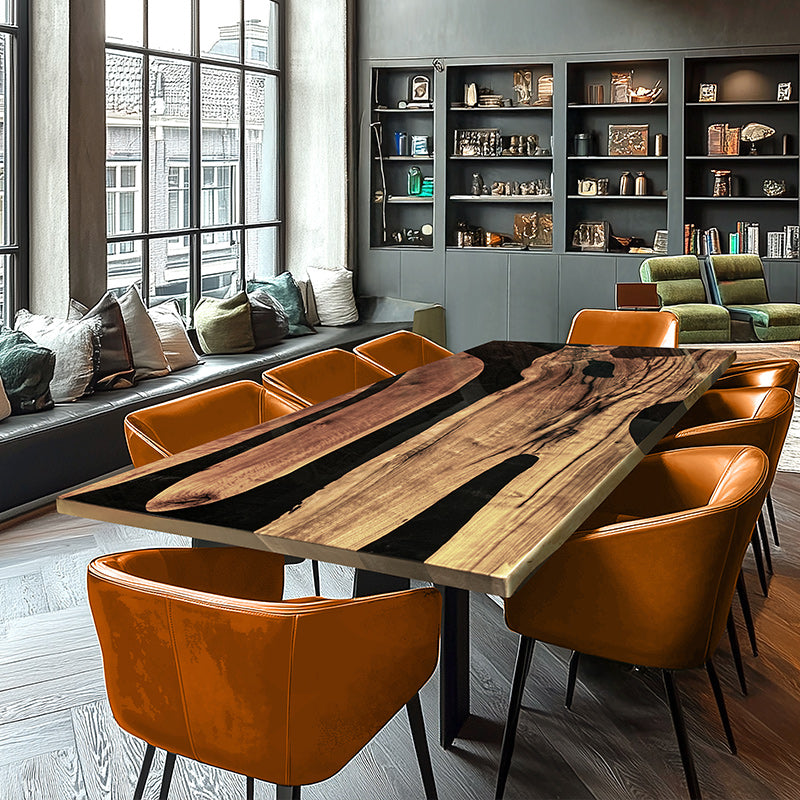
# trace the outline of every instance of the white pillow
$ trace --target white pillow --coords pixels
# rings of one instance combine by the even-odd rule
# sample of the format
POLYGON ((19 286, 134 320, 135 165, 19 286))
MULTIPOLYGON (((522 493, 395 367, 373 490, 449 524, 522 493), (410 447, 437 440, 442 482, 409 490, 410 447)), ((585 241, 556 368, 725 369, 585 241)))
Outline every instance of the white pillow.
POLYGON ((0 378, 0 421, 11 415, 11 408, 10 403, 3 386, 2 378, 0 378))
POLYGON ((74 401, 86 393, 90 385, 99 361, 99 341, 101 329, 101 322, 99 316, 81 320, 67 320, 54 318, 46 315, 35 315, 22 308, 15 317, 15 329, 23 332, 39 345, 51 350, 56 356, 54 373, 50 388, 54 402, 61 403, 74 401))
POLYGON ((336 269, 328 269, 320 267, 307 267, 307 273, 312 289, 320 324, 324 326, 329 325, 344 325, 358 322, 358 315, 353 294, 353 273, 343 267, 336 269))
POLYGON ((188 337, 179 308, 174 300, 170 300, 150 308, 148 313, 154 324, 163 349, 164 354, 171 370, 175 371, 198 364, 199 358, 188 337))
POLYGON ((136 287, 132 285, 118 300, 130 343, 135 371, 135 380, 164 376, 171 371, 162 347, 160 339, 153 322, 136 287))

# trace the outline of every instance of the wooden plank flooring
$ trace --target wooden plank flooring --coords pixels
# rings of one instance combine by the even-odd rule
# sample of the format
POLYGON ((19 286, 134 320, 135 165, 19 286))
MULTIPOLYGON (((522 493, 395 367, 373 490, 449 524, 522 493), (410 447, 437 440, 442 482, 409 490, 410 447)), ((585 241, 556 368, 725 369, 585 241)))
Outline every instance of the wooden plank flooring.
MULTIPOLYGON (((105 700, 100 655, 85 597, 85 566, 94 555, 142 546, 184 545, 183 538, 48 513, 0 529, 0 800, 120 800, 131 798, 144 744, 118 729, 105 700)), ((688 797, 658 673, 594 659, 583 659, 572 712, 562 707, 568 652, 537 645, 521 713, 518 741, 506 795, 509 800, 548 798, 663 799, 688 797)), ((779 473, 773 490, 783 547, 773 550, 775 569, 768 600, 760 596, 749 555, 745 566, 759 639, 760 657, 744 652, 750 695, 740 696, 726 642, 716 656, 740 753, 729 755, 704 672, 685 672, 678 676, 702 789, 706 800, 796 800, 800 791, 800 474, 779 473)), ((421 693, 439 792, 443 800, 491 798, 517 639, 504 627, 501 609, 486 596, 474 596, 472 607, 472 715, 452 750, 445 752, 436 744, 438 689, 435 675, 421 693)), ((303 789, 306 800, 404 800, 423 796, 404 714, 400 714, 346 767, 331 780, 303 789)), ((245 778, 179 758, 169 800, 232 800, 244 797, 245 778)), ((347 596, 352 578, 350 569, 321 564, 323 592, 330 596, 347 596)), ((287 597, 311 593, 310 563, 287 567, 287 597)), ((144 797, 157 800, 163 754, 158 753, 144 797)), ((272 786, 257 782, 256 799, 273 798, 272 786)))

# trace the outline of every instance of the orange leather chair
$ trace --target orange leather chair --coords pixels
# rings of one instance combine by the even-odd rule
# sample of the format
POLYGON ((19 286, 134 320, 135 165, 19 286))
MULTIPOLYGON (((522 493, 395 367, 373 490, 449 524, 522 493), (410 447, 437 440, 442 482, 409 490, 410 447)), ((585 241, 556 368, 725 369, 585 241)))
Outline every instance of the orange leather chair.
POLYGON ((596 656, 661 669, 691 797, 701 797, 672 670, 706 666, 731 749, 735 747, 712 657, 726 625, 740 565, 766 491, 770 465, 765 453, 750 445, 694 448, 647 456, 588 521, 585 528, 570 538, 505 604, 507 625, 521 635, 498 774, 497 797, 502 797, 511 761, 524 686, 536 639, 596 656))
POLYGON ((568 344, 678 348, 679 324, 677 317, 670 312, 628 311, 593 309, 583 309, 574 316, 567 339, 568 344))
POLYGON ((254 778, 278 784, 278 798, 300 798, 299 786, 326 780, 349 762, 403 706, 407 707, 427 797, 436 797, 418 694, 437 663, 441 601, 439 591, 428 588, 350 600, 307 598, 278 603, 282 589, 282 559, 273 554, 239 548, 203 549, 140 550, 103 556, 92 561, 88 569, 88 596, 102 652, 107 692, 113 715, 123 729, 148 742, 135 796, 142 797, 155 747, 168 751, 160 796, 166 799, 176 754, 248 776, 246 793, 253 798, 254 778))
MULTIPOLYGON (((718 389, 757 387, 778 387, 786 389, 794 397, 797 389, 798 362, 792 359, 776 359, 751 362, 743 362, 732 365, 724 375, 711 388, 718 389)), ((772 498, 770 489, 767 495, 767 509, 775 545, 780 546, 779 537, 772 498)))
POLYGON ((392 376, 389 371, 351 352, 335 348, 306 356, 265 371, 262 375, 263 386, 280 396, 305 408, 392 376))
POLYGON ((354 347, 354 352, 360 356, 395 374, 399 374, 420 366, 451 356, 452 352, 417 334, 407 331, 398 331, 354 347))
MULTIPOLYGON (((298 410, 299 404, 278 396, 252 381, 239 381, 199 392, 130 413, 124 419, 124 429, 129 452, 134 467, 139 467, 298 410)), ((311 561, 315 594, 321 593, 318 561, 311 561)), ((300 562, 288 558, 287 563, 300 562)))

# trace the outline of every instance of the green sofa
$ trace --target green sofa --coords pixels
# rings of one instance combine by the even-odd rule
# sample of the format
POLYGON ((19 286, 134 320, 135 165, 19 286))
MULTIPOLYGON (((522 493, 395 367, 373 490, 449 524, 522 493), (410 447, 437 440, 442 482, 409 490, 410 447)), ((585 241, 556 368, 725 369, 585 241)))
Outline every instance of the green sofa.
POLYGON ((800 305, 793 303, 773 303, 769 301, 763 267, 760 256, 752 254, 712 255, 707 258, 709 283, 715 301, 729 310, 732 319, 749 322, 757 340, 768 342, 800 339, 800 305))
POLYGON ((680 327, 679 344, 721 342, 730 342, 730 316, 726 308, 708 302, 705 287, 701 277, 699 261, 695 255, 657 257, 647 259, 640 265, 640 275, 642 282, 655 282, 662 310, 670 311, 678 318, 680 327))

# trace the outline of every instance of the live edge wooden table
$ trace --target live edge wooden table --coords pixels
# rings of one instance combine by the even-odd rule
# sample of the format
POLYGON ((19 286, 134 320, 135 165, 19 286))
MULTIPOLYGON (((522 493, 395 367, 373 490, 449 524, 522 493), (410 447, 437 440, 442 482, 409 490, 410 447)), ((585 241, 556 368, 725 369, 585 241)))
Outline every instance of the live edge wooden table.
POLYGON ((491 342, 151 465, 118 475, 60 497, 57 509, 68 514, 357 567, 359 594, 375 589, 375 574, 400 577, 393 589, 410 579, 428 580, 441 587, 444 597, 440 670, 440 740, 445 747, 453 741, 469 711, 468 597, 471 591, 508 597, 555 551, 732 362, 735 351, 583 346, 517 342, 491 342))

